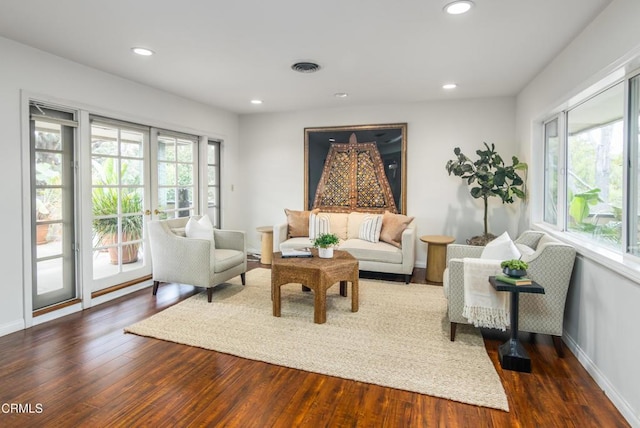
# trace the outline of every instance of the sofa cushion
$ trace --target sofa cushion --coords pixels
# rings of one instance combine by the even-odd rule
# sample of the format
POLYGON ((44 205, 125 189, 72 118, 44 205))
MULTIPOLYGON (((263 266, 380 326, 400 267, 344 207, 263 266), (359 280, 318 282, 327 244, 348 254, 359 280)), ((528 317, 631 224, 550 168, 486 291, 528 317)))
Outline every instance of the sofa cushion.
POLYGON ((285 213, 287 217, 288 228, 288 232, 287 236, 290 238, 295 237, 309 237, 309 219, 311 212, 317 213, 320 210, 306 211, 297 211, 285 209, 285 213))
POLYGON ((309 217, 309 239, 313 240, 322 234, 326 234, 331 233, 330 225, 330 221, 329 217, 325 214, 319 213, 317 214, 312 212, 309 217))
POLYGON ((214 249, 215 265, 215 273, 221 272, 234 267, 244 262, 244 253, 241 251, 229 249, 214 249))
POLYGON ((329 217, 330 221, 330 229, 331 233, 337 235, 339 239, 343 240, 347 239, 348 213, 322 213, 329 217))
POLYGON ((309 237, 297 237, 295 238, 291 238, 285 241, 280 244, 280 251, 287 249, 298 249, 310 247, 312 246, 312 244, 309 237))
POLYGON ((360 228, 358 238, 367 241, 375 243, 379 241, 382 224, 382 215, 375 215, 367 215, 360 225, 360 228))
POLYGON ((402 234, 409 224, 413 221, 414 217, 410 217, 400 214, 393 214, 386 210, 383 216, 382 227, 380 236, 380 240, 388 243, 400 248, 401 246, 401 240, 402 234))
POLYGON ((353 239, 359 237, 360 227, 365 218, 370 214, 362 212, 352 212, 348 214, 348 222, 347 239, 353 239))
POLYGON ((375 243, 358 239, 348 239, 340 244, 339 249, 347 251, 360 261, 367 261, 402 264, 402 251, 398 248, 392 245, 382 242, 375 243))

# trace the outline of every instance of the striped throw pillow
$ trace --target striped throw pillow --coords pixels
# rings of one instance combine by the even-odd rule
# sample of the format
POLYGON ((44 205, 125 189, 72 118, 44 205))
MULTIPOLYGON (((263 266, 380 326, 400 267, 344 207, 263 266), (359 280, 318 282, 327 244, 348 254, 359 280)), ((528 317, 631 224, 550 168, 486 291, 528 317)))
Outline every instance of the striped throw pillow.
POLYGON ((366 216, 361 224, 359 231, 359 239, 375 243, 379 242, 382 225, 382 215, 369 215, 371 216, 366 216))
POLYGON ((313 240, 322 234, 330 233, 330 221, 328 216, 320 214, 311 213, 309 219, 309 239, 313 240))

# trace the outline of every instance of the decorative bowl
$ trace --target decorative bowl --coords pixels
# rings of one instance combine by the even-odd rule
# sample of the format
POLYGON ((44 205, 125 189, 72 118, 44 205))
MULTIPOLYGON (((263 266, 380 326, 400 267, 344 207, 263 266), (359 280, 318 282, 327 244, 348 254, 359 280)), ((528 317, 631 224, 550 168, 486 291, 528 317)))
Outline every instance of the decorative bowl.
POLYGON ((522 277, 526 275, 526 270, 518 269, 513 269, 506 267, 503 269, 503 273, 509 277, 518 278, 522 277))

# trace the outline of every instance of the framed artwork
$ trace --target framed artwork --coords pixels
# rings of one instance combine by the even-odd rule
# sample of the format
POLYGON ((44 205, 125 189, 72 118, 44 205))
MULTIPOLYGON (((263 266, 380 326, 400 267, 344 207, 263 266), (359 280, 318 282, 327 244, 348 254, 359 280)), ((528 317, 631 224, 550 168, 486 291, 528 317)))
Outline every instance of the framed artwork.
POLYGON ((305 196, 304 207, 308 210, 318 208, 326 212, 349 212, 353 211, 382 213, 385 211, 406 214, 406 139, 407 123, 389 124, 305 128, 305 196))

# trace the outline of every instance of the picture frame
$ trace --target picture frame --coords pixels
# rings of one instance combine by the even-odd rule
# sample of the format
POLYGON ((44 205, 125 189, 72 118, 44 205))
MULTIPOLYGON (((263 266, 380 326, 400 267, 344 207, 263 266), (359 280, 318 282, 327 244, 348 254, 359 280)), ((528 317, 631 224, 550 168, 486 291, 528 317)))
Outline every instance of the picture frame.
MULTIPOLYGON (((349 212, 353 211, 382 213, 388 211, 406 214, 406 187, 407 123, 390 123, 384 124, 319 127, 304 128, 304 163, 304 206, 306 210, 311 210, 317 207, 323 211, 334 212, 349 212), (329 205, 316 203, 316 197, 322 197, 317 193, 319 187, 324 192, 327 174, 325 167, 327 157, 336 151, 331 146, 338 147, 352 143, 354 148, 364 150, 365 146, 372 147, 372 152, 378 151, 381 164, 375 166, 375 176, 379 178, 381 187, 387 188, 380 193, 389 193, 393 203, 389 206, 383 206, 375 204, 369 206, 353 205, 347 207, 343 204, 329 205), (384 184, 383 174, 389 187, 384 184)), ((349 188, 340 190, 345 194, 349 192, 353 201, 357 199, 357 187, 355 178, 344 177, 341 185, 349 188)), ((334 181, 333 188, 337 185, 334 181)), ((370 170, 370 175, 374 175, 370 170)))

